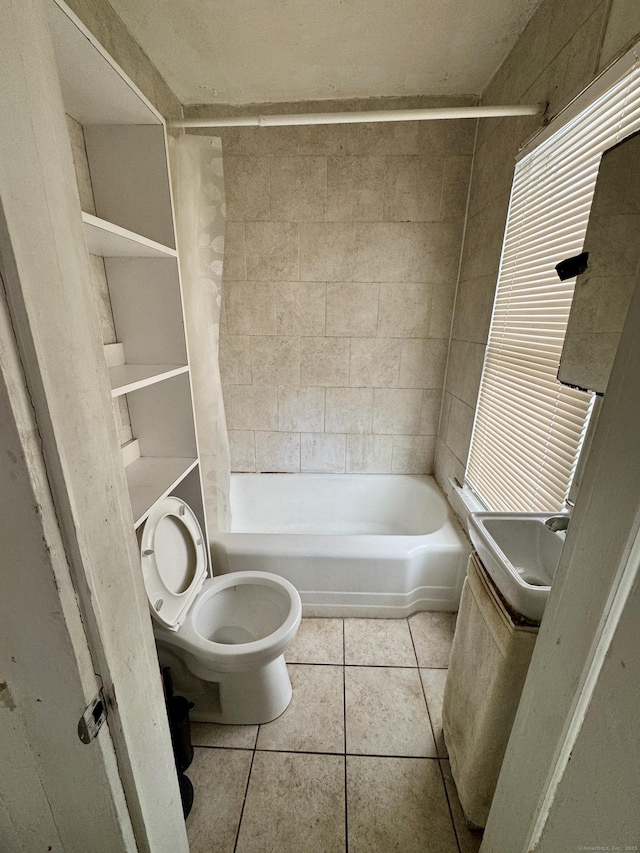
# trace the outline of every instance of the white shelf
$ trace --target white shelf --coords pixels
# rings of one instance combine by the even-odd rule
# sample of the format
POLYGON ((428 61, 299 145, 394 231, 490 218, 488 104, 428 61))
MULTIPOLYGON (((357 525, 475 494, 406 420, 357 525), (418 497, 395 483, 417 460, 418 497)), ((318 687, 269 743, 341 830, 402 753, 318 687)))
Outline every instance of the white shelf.
POLYGON ((164 258, 168 257, 177 258, 177 251, 119 226, 88 213, 82 211, 85 237, 89 253, 105 257, 164 258))
POLYGON ((189 371, 188 365, 122 364, 108 368, 111 387, 111 396, 114 398, 182 374, 189 371))
POLYGON ((197 465, 197 459, 193 458, 159 457, 147 457, 141 456, 125 468, 135 528, 139 527, 145 520, 154 504, 172 491, 197 465))

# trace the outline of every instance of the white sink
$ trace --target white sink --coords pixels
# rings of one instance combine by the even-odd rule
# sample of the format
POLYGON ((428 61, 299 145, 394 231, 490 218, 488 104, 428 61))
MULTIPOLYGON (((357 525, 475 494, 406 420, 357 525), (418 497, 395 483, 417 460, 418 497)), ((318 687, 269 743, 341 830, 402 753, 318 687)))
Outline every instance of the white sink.
POLYGON ((565 530, 555 532, 545 525, 545 521, 555 515, 551 513, 500 513, 481 512, 469 514, 469 532, 471 540, 486 570, 510 606, 517 612, 532 621, 539 622, 542 617, 565 539, 565 530))

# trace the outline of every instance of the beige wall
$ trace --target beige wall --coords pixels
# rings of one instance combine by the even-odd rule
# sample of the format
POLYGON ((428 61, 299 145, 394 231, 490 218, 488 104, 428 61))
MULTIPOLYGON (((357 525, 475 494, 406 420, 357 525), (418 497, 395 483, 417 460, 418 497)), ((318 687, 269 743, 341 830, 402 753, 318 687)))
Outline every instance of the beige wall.
MULTIPOLYGON (((222 130, 227 216, 220 358, 234 471, 427 473, 432 472, 476 123, 465 121, 222 130)), ((380 102, 350 102, 346 105, 325 103, 282 107, 299 111, 377 108, 380 102)), ((428 105, 427 98, 383 101, 390 108, 428 105)), ((187 115, 206 114, 205 108, 186 108, 187 115)))
MULTIPOLYGON (((484 354, 488 333, 515 160, 520 145, 537 129, 539 118, 528 118, 480 121, 473 170, 468 221, 455 309, 436 459, 436 477, 446 493, 450 493, 449 476, 462 479, 467 458, 484 354)), ((639 38, 640 5, 634 0, 544 0, 506 60, 484 93, 483 104, 549 102, 549 115, 553 116, 593 80, 597 73, 639 38)))

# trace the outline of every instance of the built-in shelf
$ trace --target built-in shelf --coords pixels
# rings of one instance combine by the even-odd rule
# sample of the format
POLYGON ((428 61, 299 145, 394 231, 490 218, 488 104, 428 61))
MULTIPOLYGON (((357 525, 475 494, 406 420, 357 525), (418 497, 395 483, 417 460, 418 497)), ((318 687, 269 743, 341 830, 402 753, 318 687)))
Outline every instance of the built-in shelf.
POLYGON ((136 364, 123 364, 109 368, 109 372, 111 388, 111 394, 113 398, 135 391, 153 384, 190 371, 187 365, 158 365, 136 364))
POLYGON ((197 465, 197 459, 193 458, 161 457, 149 457, 141 456, 126 466, 125 471, 129 492, 135 528, 139 527, 145 520, 155 503, 170 493, 197 465))
POLYGON ((82 211, 82 215, 86 243, 90 253, 104 257, 165 258, 169 257, 177 258, 177 251, 91 214, 82 211))

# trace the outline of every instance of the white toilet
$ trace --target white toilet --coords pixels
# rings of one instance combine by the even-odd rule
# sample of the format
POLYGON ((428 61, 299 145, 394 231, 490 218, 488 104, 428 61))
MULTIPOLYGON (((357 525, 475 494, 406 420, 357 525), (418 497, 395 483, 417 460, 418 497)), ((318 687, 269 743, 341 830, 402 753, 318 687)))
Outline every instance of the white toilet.
POLYGON ((207 546, 197 519, 190 507, 178 497, 168 497, 154 506, 139 536, 143 576, 154 622, 154 629, 161 666, 171 666, 174 689, 195 704, 190 716, 193 720, 230 724, 255 724, 268 722, 281 714, 289 704, 292 691, 283 653, 296 634, 301 618, 300 596, 294 586, 283 578, 267 572, 235 572, 216 577, 207 577, 207 546))

